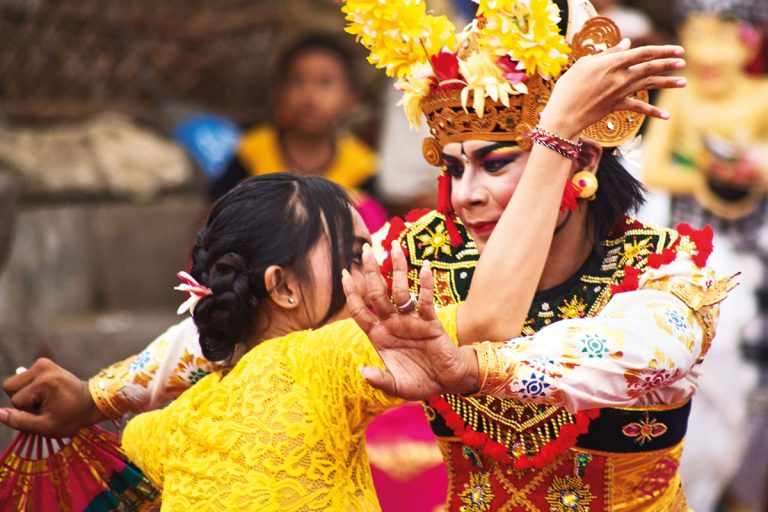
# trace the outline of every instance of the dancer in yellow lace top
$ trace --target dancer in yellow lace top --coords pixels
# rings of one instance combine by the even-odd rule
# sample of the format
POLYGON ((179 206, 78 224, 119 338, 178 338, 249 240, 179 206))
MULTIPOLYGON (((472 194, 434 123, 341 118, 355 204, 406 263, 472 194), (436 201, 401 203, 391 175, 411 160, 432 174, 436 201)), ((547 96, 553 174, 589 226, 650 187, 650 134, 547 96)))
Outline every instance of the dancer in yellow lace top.
MULTIPOLYGON (((360 366, 376 364, 378 358, 361 330, 350 319, 315 330, 296 332, 281 338, 265 341, 245 355, 229 373, 216 372, 202 380, 165 409, 143 414, 130 421, 124 433, 123 444, 128 455, 163 492, 163 510, 378 510, 378 502, 373 486, 364 444, 365 427, 378 414, 401 402, 369 386, 359 374, 360 366)), ((455 325, 449 308, 441 312, 446 330, 455 334, 455 325)))

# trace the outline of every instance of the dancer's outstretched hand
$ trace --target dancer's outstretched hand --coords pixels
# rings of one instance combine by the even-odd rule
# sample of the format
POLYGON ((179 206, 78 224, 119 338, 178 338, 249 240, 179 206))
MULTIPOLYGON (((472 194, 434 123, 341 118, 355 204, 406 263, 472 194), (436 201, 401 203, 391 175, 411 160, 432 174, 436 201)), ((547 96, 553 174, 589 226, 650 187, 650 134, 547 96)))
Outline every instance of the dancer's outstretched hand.
POLYGON ((386 371, 373 367, 362 368, 363 375, 371 385, 391 395, 411 400, 421 400, 440 393, 468 393, 476 390, 478 379, 477 359, 472 347, 457 347, 444 330, 435 312, 433 298, 433 280, 429 265, 425 264, 420 271, 420 288, 418 300, 412 299, 408 289, 407 268, 405 257, 399 244, 394 242, 390 254, 393 266, 392 301, 388 294, 376 260, 367 246, 363 250, 363 263, 366 280, 365 302, 349 275, 345 270, 343 284, 349 307, 355 321, 368 336, 386 366, 386 371))

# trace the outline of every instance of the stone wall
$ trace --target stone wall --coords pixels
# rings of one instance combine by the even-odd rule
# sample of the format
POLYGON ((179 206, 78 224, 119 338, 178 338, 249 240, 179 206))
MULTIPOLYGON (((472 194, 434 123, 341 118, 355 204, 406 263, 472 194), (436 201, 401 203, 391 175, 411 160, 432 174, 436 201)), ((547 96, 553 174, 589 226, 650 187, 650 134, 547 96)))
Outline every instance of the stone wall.
MULTIPOLYGON (((28 366, 39 356, 49 357, 80 377, 89 377, 105 365, 135 353, 171 324, 178 321, 175 311, 183 296, 172 289, 176 282, 175 273, 185 267, 194 235, 208 206, 199 193, 189 192, 167 195, 145 204, 122 201, 78 202, 48 205, 22 205, 18 215, 13 246, 0 279, 0 376, 10 375, 17 366, 28 366)), ((10 432, 0 427, 0 448, 8 441, 10 432)))

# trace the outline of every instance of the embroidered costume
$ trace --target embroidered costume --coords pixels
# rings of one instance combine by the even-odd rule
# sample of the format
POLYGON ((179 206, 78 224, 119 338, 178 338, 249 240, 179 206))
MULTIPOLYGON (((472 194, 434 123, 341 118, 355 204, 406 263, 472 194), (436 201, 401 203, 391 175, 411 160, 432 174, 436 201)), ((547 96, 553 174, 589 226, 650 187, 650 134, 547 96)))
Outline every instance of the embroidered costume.
MULTIPOLYGON (((598 511, 603 510, 688 511, 677 472, 692 394, 695 390, 696 368, 712 340, 717 305, 728 289, 723 282, 717 286, 711 271, 704 266, 711 244, 711 232, 698 232, 681 227, 688 235, 625 218, 568 282, 537 293, 522 331, 524 336, 499 344, 476 344, 481 372, 482 395, 470 397, 447 395, 428 400, 427 414, 447 463, 449 476, 448 510, 598 511)), ((457 227, 463 242, 454 248, 439 234, 446 232, 444 217, 432 211, 413 221, 397 237, 408 254, 411 267, 417 270, 426 258, 434 268, 436 302, 444 306, 465 298, 479 255, 460 223, 457 227)))

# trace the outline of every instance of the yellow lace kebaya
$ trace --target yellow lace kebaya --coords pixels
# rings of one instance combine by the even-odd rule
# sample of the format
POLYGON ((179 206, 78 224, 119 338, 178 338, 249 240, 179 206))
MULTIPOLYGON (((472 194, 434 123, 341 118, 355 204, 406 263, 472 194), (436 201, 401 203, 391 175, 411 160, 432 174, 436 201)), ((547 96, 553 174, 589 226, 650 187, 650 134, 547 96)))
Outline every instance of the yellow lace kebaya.
MULTIPOLYGON (((242 510, 281 511, 340 510, 367 511, 380 510, 373 486, 365 448, 365 427, 379 414, 402 402, 370 387, 359 373, 361 366, 382 364, 366 336, 352 320, 344 320, 319 329, 292 333, 284 337, 265 341, 250 351, 228 372, 216 371, 203 379, 164 409, 141 414, 128 423, 123 438, 123 447, 127 454, 163 492, 163 511, 199 510, 242 510)), ((456 340, 455 310, 454 306, 437 311, 448 334, 456 340)))

